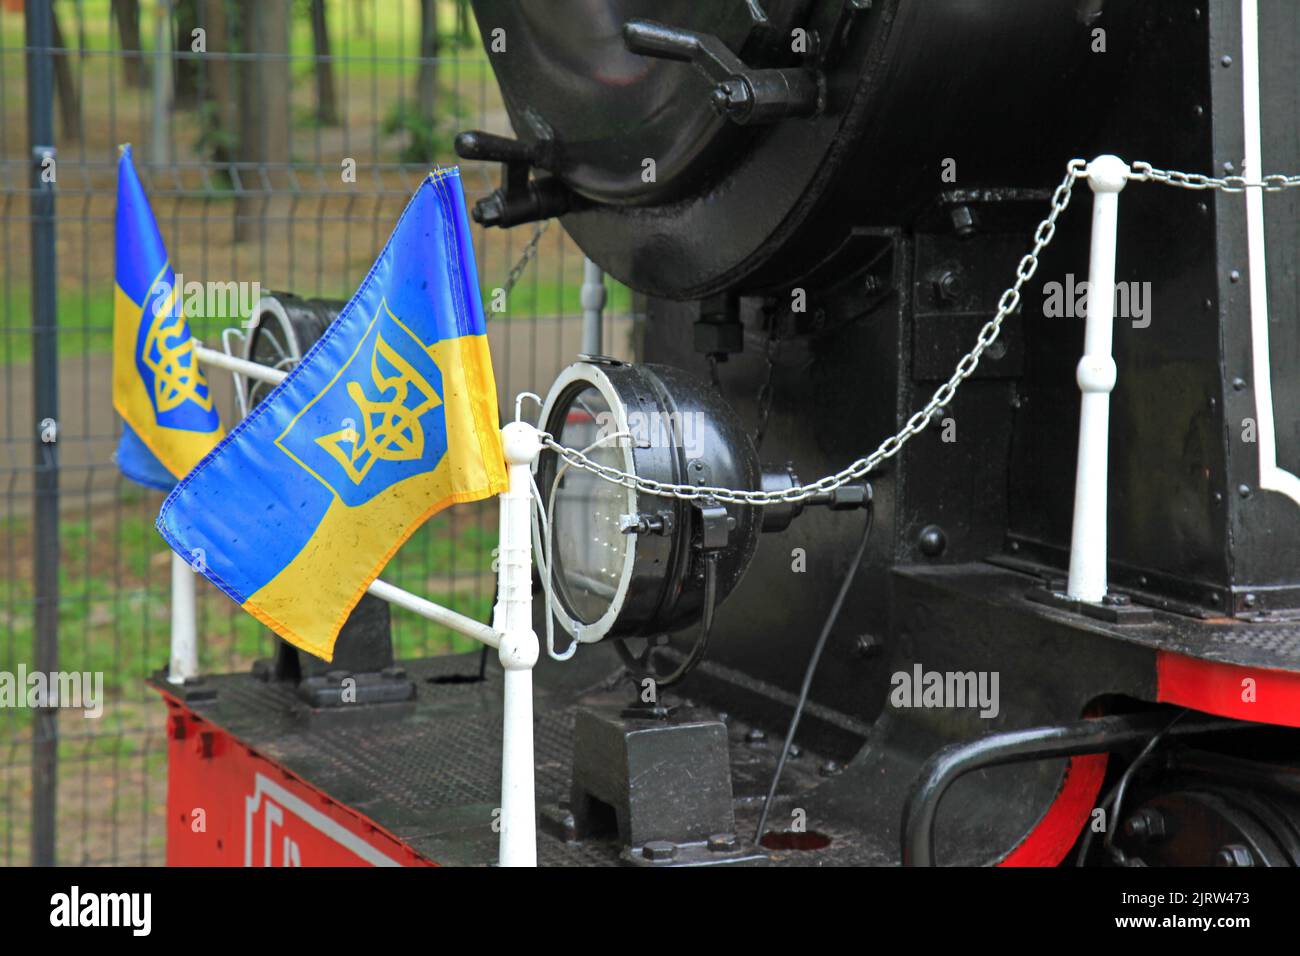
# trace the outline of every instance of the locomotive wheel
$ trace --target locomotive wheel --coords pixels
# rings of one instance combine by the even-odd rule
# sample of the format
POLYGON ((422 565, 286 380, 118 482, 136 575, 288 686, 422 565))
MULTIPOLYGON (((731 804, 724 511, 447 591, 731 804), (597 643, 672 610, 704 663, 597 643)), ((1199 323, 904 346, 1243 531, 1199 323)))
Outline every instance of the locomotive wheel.
POLYGON ((1126 815, 1115 843, 1131 864, 1154 866, 1240 866, 1284 867, 1300 865, 1300 806, 1228 787, 1201 786, 1163 793, 1142 803, 1126 815))

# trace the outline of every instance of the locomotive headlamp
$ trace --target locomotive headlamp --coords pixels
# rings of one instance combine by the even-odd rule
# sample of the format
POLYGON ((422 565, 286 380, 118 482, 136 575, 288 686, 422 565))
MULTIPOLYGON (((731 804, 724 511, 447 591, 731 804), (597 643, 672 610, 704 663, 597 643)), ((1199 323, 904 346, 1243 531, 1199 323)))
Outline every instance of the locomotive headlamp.
MULTIPOLYGON (((762 519, 758 508, 656 495, 610 482, 546 449, 537 466, 538 487, 548 514, 548 533, 539 534, 538 548, 552 582, 554 616, 576 641, 589 644, 607 637, 649 636, 677 631, 710 612, 735 586, 753 554, 762 519)), ((543 428, 561 445, 582 451, 594 462, 640 478, 675 484, 751 489, 760 488, 760 471, 753 444, 730 407, 708 385, 677 369, 594 359, 570 366, 559 375, 542 409, 543 428)))
MULTIPOLYGON (((260 297, 251 310, 248 333, 244 338, 244 359, 282 371, 291 371, 339 314, 345 303, 318 299, 304 299, 290 293, 273 292, 260 297)), ((248 379, 245 385, 247 408, 251 409, 275 388, 274 384, 248 379)))

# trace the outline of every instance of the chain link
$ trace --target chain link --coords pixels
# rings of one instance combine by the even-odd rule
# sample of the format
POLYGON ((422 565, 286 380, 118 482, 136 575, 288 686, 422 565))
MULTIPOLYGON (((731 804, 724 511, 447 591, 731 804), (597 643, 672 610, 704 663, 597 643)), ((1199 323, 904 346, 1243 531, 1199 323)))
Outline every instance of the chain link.
POLYGON ((513 288, 522 276, 528 265, 537 256, 539 240, 549 227, 551 220, 547 219, 537 223, 533 235, 525 247, 521 255, 509 272, 502 288, 504 295, 508 297, 513 288))
MULTIPOLYGON (((595 462, 582 452, 559 444, 550 434, 542 432, 543 445, 577 468, 584 469, 609 482, 652 495, 690 501, 709 499, 722 503, 757 506, 769 506, 802 502, 860 480, 900 452, 905 444, 931 424, 937 410, 950 404, 960 385, 974 373, 984 352, 998 339, 1004 320, 1020 307, 1022 290, 1038 269, 1040 257, 1055 236, 1058 219, 1068 208, 1076 181, 1087 176, 1088 161, 1075 158, 1068 163, 1066 176, 1052 195, 1050 213, 1035 229, 1033 249, 1018 264, 1015 283, 1001 295, 995 315, 980 330, 974 348, 959 360, 951 377, 934 392, 929 401, 909 418, 901 430, 881 443, 873 452, 836 473, 804 485, 777 491, 756 491, 667 483, 641 477, 595 462)), ((1255 188, 1273 192, 1300 186, 1300 176, 1271 175, 1255 182, 1236 175, 1222 178, 1159 169, 1142 161, 1131 166, 1131 181, 1152 182, 1193 190, 1220 190, 1231 194, 1255 188)))
POLYGON ((1229 193, 1240 193, 1254 187, 1269 192, 1277 192, 1292 188, 1300 187, 1300 176, 1272 175, 1266 176, 1261 180, 1250 180, 1241 176, 1214 177, 1159 169, 1146 162, 1133 163, 1130 179, 1139 182, 1155 182, 1174 187, 1197 191, 1208 190, 1217 190, 1229 193))

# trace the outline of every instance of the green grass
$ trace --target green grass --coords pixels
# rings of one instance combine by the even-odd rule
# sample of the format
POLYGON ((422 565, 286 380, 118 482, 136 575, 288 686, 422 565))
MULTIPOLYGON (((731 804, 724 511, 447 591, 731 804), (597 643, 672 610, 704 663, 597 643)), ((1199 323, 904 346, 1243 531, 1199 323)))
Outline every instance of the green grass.
MULTIPOLYGON (((154 503, 135 492, 116 512, 90 520, 65 518, 61 524, 60 671, 102 672, 108 703, 139 691, 141 681, 166 662, 169 624, 170 554, 153 526, 154 503)), ((436 519, 418 531, 395 557, 383 576, 389 581, 481 621, 489 617, 492 601, 490 570, 497 532, 484 510, 481 521, 436 519), (470 582, 472 589, 446 590, 456 580, 470 582)), ((200 584, 200 658, 203 671, 236 671, 269 654, 273 645, 268 630, 205 582, 200 584)), ((0 671, 16 672, 19 663, 30 666, 32 641, 31 580, 23 576, 0 580, 0 593, 7 596, 8 629, 0 644, 0 671)), ((394 651, 401 658, 468 651, 478 646, 470 639, 404 611, 394 611, 394 651)), ((31 533, 27 519, 10 519, 0 526, 0 546, 9 538, 16 543, 31 533)), ((1 726, 27 726, 31 717, 20 709, 6 716, 1 726)))
MULTIPOLYGON (((492 311, 494 285, 483 285, 481 292, 485 311, 489 320, 498 315, 515 318, 547 317, 565 315, 573 316, 581 314, 581 281, 564 283, 549 279, 538 279, 532 282, 526 273, 507 298, 505 311, 497 314, 492 311)), ((614 314, 630 312, 632 304, 632 293, 627 287, 607 279, 607 296, 606 311, 614 314)))
MULTIPOLYGON (((84 289, 79 284, 59 289, 57 302, 59 354, 62 358, 110 354, 112 349, 113 291, 107 288, 84 289)), ((482 295, 489 322, 497 319, 526 320, 536 316, 577 315, 580 310, 580 283, 561 283, 550 279, 529 281, 527 275, 513 288, 503 313, 491 313, 493 286, 483 286, 482 295)), ((0 302, 4 320, 0 325, 0 366, 30 362, 32 354, 30 286, 16 284, 0 302)), ((214 316, 191 322, 193 332, 215 347, 219 341, 219 331, 226 325, 238 325, 239 316, 214 316)), ((606 310, 617 314, 631 311, 632 294, 625 286, 609 281, 606 310)), ((346 300, 351 294, 339 292, 327 297, 346 300)))

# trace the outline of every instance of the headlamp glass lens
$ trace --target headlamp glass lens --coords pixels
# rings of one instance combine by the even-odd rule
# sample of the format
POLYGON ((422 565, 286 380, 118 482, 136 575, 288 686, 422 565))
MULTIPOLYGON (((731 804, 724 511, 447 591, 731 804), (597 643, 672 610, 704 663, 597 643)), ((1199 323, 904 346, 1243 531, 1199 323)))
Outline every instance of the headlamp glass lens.
MULTIPOLYGON (((569 467, 560 479, 553 505, 555 577, 571 614, 585 625, 595 623, 608 611, 624 569, 628 540, 619 530, 619 517, 626 508, 626 490, 577 467, 569 467)), ((615 432, 614 417, 604 397, 595 387, 587 387, 575 396, 566 413, 557 439, 567 447, 582 449, 615 432)), ((588 452, 588 456, 597 463, 621 469, 625 468, 620 439, 611 439, 588 452)))

